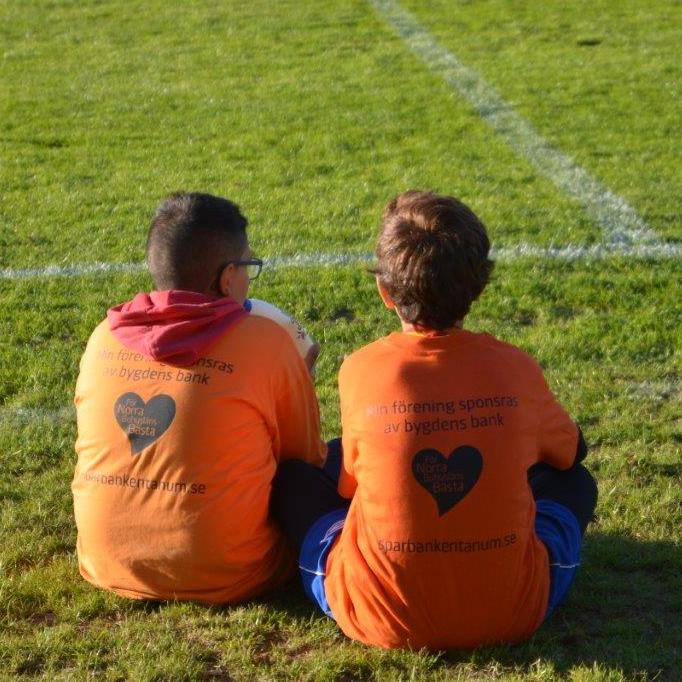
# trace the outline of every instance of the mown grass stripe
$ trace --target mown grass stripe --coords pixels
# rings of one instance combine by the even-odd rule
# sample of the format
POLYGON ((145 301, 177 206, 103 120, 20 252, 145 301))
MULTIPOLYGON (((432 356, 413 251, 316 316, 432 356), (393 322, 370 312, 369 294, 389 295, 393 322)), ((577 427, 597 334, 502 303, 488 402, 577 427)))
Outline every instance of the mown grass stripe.
MULTIPOLYGON (((500 261, 511 261, 523 259, 574 260, 598 260, 621 257, 651 260, 674 259, 682 256, 682 243, 661 243, 631 245, 616 243, 590 245, 538 246, 527 244, 522 244, 506 247, 493 248, 491 252, 493 258, 500 261)), ((53 265, 42 267, 19 269, 7 268, 0 270, 0 280, 15 280, 57 277, 80 277, 94 275, 105 275, 122 272, 142 272, 147 268, 143 262, 133 263, 116 263, 97 262, 86 264, 74 264, 61 266, 53 265)), ((372 261, 373 255, 369 253, 338 252, 340 253, 312 253, 286 257, 277 257, 265 259, 265 267, 275 269, 285 268, 339 266, 372 261)))
POLYGON ((418 23, 414 17, 393 0, 369 0, 375 9, 384 17, 413 52, 470 102, 483 119, 519 154, 524 157, 542 174, 567 195, 582 204, 588 215, 600 225, 608 242, 614 245, 654 244, 658 242, 657 236, 629 204, 576 164, 574 160, 550 144, 520 115, 473 69, 465 65, 452 53, 437 43, 428 31, 418 23))

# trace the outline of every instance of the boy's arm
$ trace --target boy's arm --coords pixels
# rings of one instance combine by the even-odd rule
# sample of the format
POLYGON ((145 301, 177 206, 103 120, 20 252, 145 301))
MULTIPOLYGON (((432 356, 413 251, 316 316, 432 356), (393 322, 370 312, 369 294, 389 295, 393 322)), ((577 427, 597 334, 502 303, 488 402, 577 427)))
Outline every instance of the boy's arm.
POLYGON ((584 459, 587 453, 587 447, 581 430, 557 400, 542 376, 542 383, 543 397, 540 404, 539 425, 539 459, 551 466, 558 469, 568 469, 584 459))
POLYGON ((327 446, 321 438, 319 408, 313 384, 307 366, 289 339, 284 339, 279 354, 278 380, 275 387, 275 404, 276 434, 274 447, 277 460, 300 459, 317 466, 322 466, 327 446))
POLYGON ((576 424, 578 431, 578 441, 574 463, 575 464, 582 462, 585 458, 587 454, 588 450, 587 445, 582 432, 581 428, 576 424))
POLYGON ((338 494, 347 499, 351 499, 353 496, 357 487, 357 481, 353 473, 352 464, 355 458, 355 444, 350 438, 342 437, 342 450, 343 454, 338 485, 338 494))
POLYGON ((354 474, 353 467, 357 454, 357 441, 353 435, 352 412, 352 399, 348 398, 354 384, 353 378, 349 378, 348 366, 344 363, 340 369, 338 381, 342 431, 342 459, 338 487, 339 495, 348 499, 352 498, 357 487, 357 481, 354 474))

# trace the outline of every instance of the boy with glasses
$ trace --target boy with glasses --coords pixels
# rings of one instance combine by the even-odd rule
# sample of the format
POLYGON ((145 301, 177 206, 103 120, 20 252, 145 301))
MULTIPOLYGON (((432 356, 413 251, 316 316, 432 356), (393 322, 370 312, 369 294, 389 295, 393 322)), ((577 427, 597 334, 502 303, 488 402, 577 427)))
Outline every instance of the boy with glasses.
POLYGON ((78 421, 77 464, 72 486, 78 535, 78 556, 81 575, 93 584, 132 598, 193 600, 216 603, 233 602, 249 598, 288 579, 294 567, 292 555, 268 514, 271 485, 278 463, 294 456, 319 467, 326 448, 320 437, 319 411, 309 370, 286 331, 272 321, 249 313, 244 307, 250 282, 259 276, 263 261, 252 256, 246 233, 247 223, 235 203, 203 193, 171 194, 158 208, 148 235, 146 256, 156 290, 110 309, 91 336, 81 362, 75 397, 78 421))

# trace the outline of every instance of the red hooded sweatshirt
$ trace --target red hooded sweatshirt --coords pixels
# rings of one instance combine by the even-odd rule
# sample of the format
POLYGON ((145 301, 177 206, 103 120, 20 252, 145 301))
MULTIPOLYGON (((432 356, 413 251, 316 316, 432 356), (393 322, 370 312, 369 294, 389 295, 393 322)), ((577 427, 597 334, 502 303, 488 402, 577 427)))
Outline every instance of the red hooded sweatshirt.
POLYGON ((196 362, 202 351, 212 344, 236 323, 244 319, 249 314, 238 302, 230 298, 219 298, 189 291, 168 290, 137 294, 132 301, 108 309, 107 316, 110 329, 116 338, 125 346, 157 361, 180 366, 189 366, 196 362))

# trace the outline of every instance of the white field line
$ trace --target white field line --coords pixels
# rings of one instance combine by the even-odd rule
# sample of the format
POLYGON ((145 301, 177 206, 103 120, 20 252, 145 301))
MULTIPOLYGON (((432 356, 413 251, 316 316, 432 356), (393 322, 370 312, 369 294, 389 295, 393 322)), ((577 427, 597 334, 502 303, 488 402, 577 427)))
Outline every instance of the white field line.
POLYGON ((40 420, 58 423, 62 422, 75 420, 75 407, 62 407, 53 409, 38 407, 18 407, 6 406, 0 408, 0 423, 4 421, 20 422, 32 422, 40 420))
POLYGON ((627 385, 627 396, 632 399, 646 398, 658 402, 682 402, 682 380, 675 378, 651 380, 640 382, 634 382, 627 385))
POLYGON ((7 268, 0 270, 0 279, 13 280, 58 277, 76 277, 124 272, 140 272, 145 270, 145 263, 122 263, 96 262, 82 264, 60 265, 52 265, 41 267, 35 267, 19 269, 7 268))
MULTIPOLYGON (((569 261, 590 260, 599 260, 622 257, 649 260, 676 259, 682 257, 682 243, 661 243, 631 245, 618 243, 613 244, 549 246, 545 247, 528 244, 522 244, 506 247, 492 248, 490 257, 501 262, 528 259, 565 260, 569 261)), ((145 263, 115 263, 97 262, 88 264, 54 265, 22 269, 7 268, 0 270, 0 280, 17 280, 41 278, 70 277, 79 277, 95 275, 105 275, 122 272, 144 272, 145 263)), ((334 252, 301 254, 296 256, 265 259, 265 267, 272 269, 310 267, 339 266, 372 261, 373 257, 370 253, 334 252)))
POLYGON ((524 157, 542 174, 567 195, 582 204, 587 214, 601 226, 607 242, 614 245, 654 244, 658 242, 657 236, 631 206, 621 197, 615 194, 579 166, 567 155, 553 147, 486 82, 476 71, 462 63, 456 56, 438 44, 429 32, 417 22, 413 16, 393 0, 368 0, 393 28, 413 52, 470 102, 482 118, 520 155, 524 157))
MULTIPOLYGON (((6 406, 0 408, 0 424, 4 421, 21 424, 40 421, 55 423, 75 422, 76 414, 74 407, 48 408, 34 407, 30 408, 6 406)), ((677 378, 639 382, 634 382, 627 385, 625 395, 631 400, 639 400, 644 398, 657 402, 680 402, 682 398, 682 384, 677 378)))

